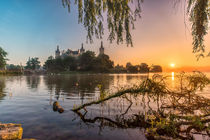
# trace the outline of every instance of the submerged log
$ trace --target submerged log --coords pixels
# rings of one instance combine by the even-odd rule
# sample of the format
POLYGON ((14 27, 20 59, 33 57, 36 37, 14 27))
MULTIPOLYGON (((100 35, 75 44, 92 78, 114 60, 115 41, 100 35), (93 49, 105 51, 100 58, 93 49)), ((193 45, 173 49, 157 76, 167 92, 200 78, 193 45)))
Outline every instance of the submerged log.
POLYGON ((9 123, 11 124, 0 124, 0 139, 3 140, 13 140, 22 139, 23 132, 23 128, 22 128, 21 124, 13 124, 9 123))
POLYGON ((59 104, 59 102, 55 101, 53 104, 53 109, 56 113, 57 110, 59 113, 63 113, 64 111, 64 110, 59 104))

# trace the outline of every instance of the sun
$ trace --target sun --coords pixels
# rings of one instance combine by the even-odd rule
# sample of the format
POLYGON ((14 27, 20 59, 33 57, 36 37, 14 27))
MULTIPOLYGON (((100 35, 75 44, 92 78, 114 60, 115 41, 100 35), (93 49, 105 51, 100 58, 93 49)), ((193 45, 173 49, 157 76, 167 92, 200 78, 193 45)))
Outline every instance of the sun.
POLYGON ((174 65, 176 64, 172 63, 169 65, 173 68, 176 66, 174 65))

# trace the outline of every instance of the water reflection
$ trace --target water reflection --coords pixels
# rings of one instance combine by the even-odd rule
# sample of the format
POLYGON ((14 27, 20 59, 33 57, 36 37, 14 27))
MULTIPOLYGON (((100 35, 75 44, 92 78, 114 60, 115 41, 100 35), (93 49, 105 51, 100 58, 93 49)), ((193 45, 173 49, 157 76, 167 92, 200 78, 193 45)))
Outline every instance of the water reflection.
MULTIPOLYGON (((186 95, 187 98, 175 96, 152 96, 148 94, 134 98, 128 96, 116 99, 94 106, 90 107, 87 113, 82 111, 80 115, 70 111, 75 105, 79 105, 100 98, 100 94, 99 85, 101 85, 102 91, 109 91, 112 93, 116 91, 120 88, 125 88, 129 85, 132 85, 138 83, 147 78, 147 75, 131 74, 128 75, 124 74, 116 74, 98 75, 93 74, 89 75, 63 75, 41 76, 4 77, 0 77, 0 96, 2 92, 7 95, 0 103, 0 122, 11 123, 22 123, 24 130, 24 138, 32 138, 49 140, 54 139, 58 140, 61 139, 93 139, 97 140, 102 139, 122 139, 126 140, 139 139, 146 139, 144 135, 145 130, 141 128, 141 133, 137 127, 125 129, 121 129, 114 124, 107 122, 105 118, 111 119, 112 121, 119 122, 132 123, 131 120, 137 120, 131 118, 136 116, 141 117, 140 112, 144 115, 147 110, 151 114, 159 113, 164 110, 168 110, 168 112, 175 112, 179 111, 185 113, 198 112, 198 109, 210 109, 203 106, 185 106, 186 102, 203 101, 199 98, 190 97, 186 95), (52 110, 52 104, 56 101, 58 101, 65 111, 62 115, 52 110), (166 104, 168 100, 172 100, 174 104, 166 104), (13 98, 9 98, 8 99, 10 93, 12 93, 13 98), (179 108, 174 108, 174 105, 179 105, 179 108), (82 114, 84 118, 80 118, 82 114), (130 117, 130 122, 128 121, 130 117)), ((171 83, 173 82, 170 77, 168 81, 171 83)), ((174 82, 177 80, 176 76, 174 82)))
POLYGON ((201 73, 198 72, 193 75, 187 75, 181 74, 181 85, 184 90, 179 91, 175 90, 170 91, 165 83, 164 78, 160 78, 163 76, 154 75, 154 78, 146 80, 143 85, 144 89, 140 88, 133 88, 128 90, 120 91, 116 94, 100 100, 85 104, 73 110, 80 118, 85 124, 94 123, 92 124, 98 123, 100 128, 109 127, 125 129, 131 128, 135 128, 146 129, 145 133, 148 139, 163 139, 157 136, 164 135, 172 138, 189 139, 194 139, 194 134, 198 134, 206 138, 210 138, 208 126, 210 122, 210 100, 195 93, 200 87, 204 87, 210 83, 209 79, 208 79, 201 73), (99 108, 103 111, 102 115, 99 110, 94 108, 99 108), (102 108, 98 106, 101 104, 102 108), (182 81, 183 80, 186 82, 182 83, 182 81), (112 106, 110 109, 110 104, 112 106))
POLYGON ((100 74, 102 75, 63 75, 45 76, 44 78, 44 82, 48 89, 50 93, 55 93, 55 96, 58 101, 60 97, 60 96, 64 95, 66 99, 70 99, 68 100, 75 99, 73 100, 78 99, 82 101, 85 99, 96 98, 97 98, 99 91, 98 87, 100 84, 101 90, 114 90, 114 87, 117 91, 117 88, 122 87, 125 85, 129 85, 133 83, 139 82, 146 78, 146 76, 144 75, 123 75, 125 74, 119 75, 114 75, 116 74, 110 75, 104 75, 100 74))
POLYGON ((29 88, 34 89, 36 90, 38 87, 40 83, 40 76, 26 76, 26 81, 29 88))
POLYGON ((1 101, 4 97, 5 95, 4 91, 5 93, 4 89, 5 91, 5 78, 4 77, 0 77, 0 99, 1 101))
MULTIPOLYGON (((166 135, 173 138, 177 137, 181 139, 193 139, 193 133, 194 132, 190 133, 194 127, 190 125, 192 123, 188 119, 185 123, 183 117, 181 122, 179 118, 174 118, 172 122, 163 122, 169 119, 171 114, 182 115, 191 114, 193 115, 199 113, 199 115, 203 114, 208 114, 210 109, 210 100, 197 96, 192 95, 188 96, 167 95, 160 94, 154 95, 148 93, 144 95, 139 95, 134 98, 130 97, 126 94, 127 97, 116 98, 108 101, 100 110, 103 110, 103 114, 99 113, 99 111, 93 109, 97 107, 90 107, 82 112, 78 111, 75 112, 85 124, 98 124, 101 129, 107 127, 124 129, 133 128, 144 129, 146 135, 156 124, 158 128, 160 124, 162 127, 157 129, 157 135, 166 135), (177 130, 173 129, 171 130, 176 133, 172 133, 164 127, 169 127, 168 124, 175 123, 179 124, 178 133, 175 132, 177 130), (180 132, 181 127, 185 125, 185 127, 180 132), (115 107, 110 107, 107 105, 112 105, 115 107), (115 106, 116 101, 118 104, 118 106, 115 106), (153 121, 153 123, 150 122, 153 121)), ((205 131, 197 130, 203 132, 202 134, 204 139, 209 138, 208 134, 205 133, 206 128, 202 128, 205 131)), ((205 122, 204 125, 208 125, 209 121, 209 115, 202 118, 205 122)), ((154 139, 149 133, 146 138, 150 139, 150 138, 154 139)))
POLYGON ((172 81, 176 80, 175 79, 175 74, 176 73, 172 72, 171 77, 172 77, 172 81))
POLYGON ((102 87, 105 89, 109 89, 110 84, 113 83, 113 78, 112 76, 94 75, 88 75, 90 76, 84 75, 70 75, 66 76, 62 75, 61 76, 55 75, 53 76, 48 76, 44 77, 44 82, 48 89, 50 93, 55 93, 55 97, 58 99, 59 99, 61 95, 65 95, 66 99, 71 99, 80 98, 78 99, 83 100, 86 98, 90 98, 95 96, 95 92, 98 85, 103 85, 102 87))

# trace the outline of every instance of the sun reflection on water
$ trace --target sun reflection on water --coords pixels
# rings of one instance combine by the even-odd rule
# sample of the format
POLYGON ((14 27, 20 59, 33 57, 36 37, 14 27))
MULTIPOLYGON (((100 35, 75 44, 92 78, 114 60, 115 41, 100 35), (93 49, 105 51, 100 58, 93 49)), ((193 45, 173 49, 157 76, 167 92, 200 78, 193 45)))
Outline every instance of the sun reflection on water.
POLYGON ((175 79, 175 74, 176 73, 172 72, 172 81, 176 80, 175 79))

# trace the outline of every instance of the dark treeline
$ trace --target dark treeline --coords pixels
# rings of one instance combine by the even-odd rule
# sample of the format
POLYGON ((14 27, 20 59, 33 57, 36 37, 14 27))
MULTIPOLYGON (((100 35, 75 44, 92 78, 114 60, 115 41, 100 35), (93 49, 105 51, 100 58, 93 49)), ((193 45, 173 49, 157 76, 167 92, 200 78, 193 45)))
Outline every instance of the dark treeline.
POLYGON ((72 72, 76 71, 77 72, 86 72, 107 73, 139 73, 158 72, 162 72, 162 67, 158 65, 147 66, 149 65, 145 63, 141 63, 138 65, 133 65, 129 62, 127 63, 125 67, 121 65, 117 64, 119 65, 114 66, 114 62, 110 59, 108 55, 104 54, 99 54, 97 57, 95 53, 91 51, 87 51, 78 56, 74 57, 70 55, 55 58, 52 56, 48 57, 42 68, 41 64, 40 66, 40 62, 38 57, 30 58, 27 60, 25 68, 21 65, 19 65, 7 64, 5 68, 9 72, 19 72, 17 73, 27 72, 27 70, 44 73, 46 72, 53 73, 72 72))
POLYGON ((41 67, 40 62, 38 57, 34 57, 36 58, 29 58, 29 59, 26 63, 25 69, 36 70, 40 68, 41 67))
POLYGON ((94 52, 90 51, 88 51, 77 57, 68 56, 56 58, 56 59, 51 56, 48 59, 45 63, 43 68, 49 72, 56 73, 68 71, 81 71, 98 72, 103 72, 101 73, 107 72, 111 72, 114 66, 114 62, 110 60, 109 56, 104 54, 103 54, 96 56, 94 52))
POLYGON ((77 57, 69 56, 55 58, 52 56, 50 56, 47 60, 44 65, 44 69, 48 72, 52 73, 56 73, 72 71, 88 72, 113 73, 139 73, 158 72, 162 72, 162 67, 158 65, 152 65, 150 68, 146 63, 142 63, 139 65, 132 65, 131 63, 127 63, 126 67, 125 67, 118 65, 114 67, 114 62, 110 60, 109 56, 105 54, 101 54, 97 56, 96 56, 94 52, 90 51, 88 51, 77 57))
POLYGON ((114 71, 116 73, 142 73, 157 72, 162 72, 162 67, 159 65, 155 65, 149 66, 149 65, 145 63, 141 63, 140 65, 132 65, 129 61, 126 65, 126 67, 123 67, 121 64, 121 66, 119 65, 115 66, 114 71))

